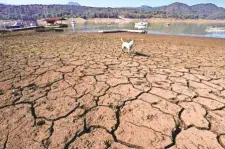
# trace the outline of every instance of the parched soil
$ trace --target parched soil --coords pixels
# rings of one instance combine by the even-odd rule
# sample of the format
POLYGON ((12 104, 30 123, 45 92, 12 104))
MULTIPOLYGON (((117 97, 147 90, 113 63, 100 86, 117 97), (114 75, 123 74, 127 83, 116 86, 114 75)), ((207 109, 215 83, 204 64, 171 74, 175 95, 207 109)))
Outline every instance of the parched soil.
POLYGON ((21 36, 19 32, 15 34, 0 36, 0 144, 0 148, 9 149, 38 149, 43 148, 56 149, 61 148, 82 149, 86 148, 93 149, 127 149, 131 148, 158 149, 168 148, 173 149, 225 149, 225 39, 217 39, 169 36, 122 34, 88 34, 26 33, 21 36), (136 44, 131 54, 121 51, 121 44, 120 37, 127 41, 135 38, 136 44))

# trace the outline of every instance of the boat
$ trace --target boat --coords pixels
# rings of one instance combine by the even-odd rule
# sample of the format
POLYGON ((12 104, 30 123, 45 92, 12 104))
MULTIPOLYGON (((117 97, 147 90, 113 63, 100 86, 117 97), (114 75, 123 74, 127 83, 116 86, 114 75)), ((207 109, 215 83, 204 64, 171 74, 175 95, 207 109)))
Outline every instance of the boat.
POLYGON ((219 27, 209 26, 211 27, 207 27, 205 31, 210 33, 215 32, 219 33, 220 32, 225 32, 225 27, 219 27))
POLYGON ((23 28, 24 26, 25 25, 21 22, 17 22, 14 24, 9 26, 5 26, 6 29, 12 29, 23 28))
POLYGON ((139 22, 134 24, 136 25, 134 27, 138 29, 144 29, 148 27, 148 22, 139 22))
POLYGON ((66 24, 55 24, 53 25, 45 26, 45 28, 67 28, 69 26, 66 24))
POLYGON ((148 22, 142 22, 144 21, 136 23, 135 24, 134 28, 139 29, 144 29, 148 27, 148 22))
POLYGON ((63 18, 47 18, 43 20, 46 21, 46 27, 53 28, 65 28, 69 26, 67 24, 63 24, 62 21, 67 19, 63 18), (61 21, 61 23, 57 23, 57 21, 61 21))
POLYGON ((7 29, 10 31, 21 31, 30 30, 41 29, 45 28, 42 26, 25 26, 27 27, 19 28, 7 29))
POLYGON ((144 22, 142 21, 134 24, 136 25, 134 26, 147 26, 148 24, 148 22, 144 22))

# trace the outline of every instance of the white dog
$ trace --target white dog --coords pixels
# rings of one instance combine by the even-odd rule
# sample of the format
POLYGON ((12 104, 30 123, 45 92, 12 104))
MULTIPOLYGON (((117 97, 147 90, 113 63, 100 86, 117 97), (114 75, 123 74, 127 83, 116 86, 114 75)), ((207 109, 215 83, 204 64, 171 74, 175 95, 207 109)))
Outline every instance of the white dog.
POLYGON ((134 40, 133 40, 128 43, 129 42, 124 42, 121 36, 122 46, 122 52, 125 47, 128 51, 129 54, 132 49, 134 45, 134 40))

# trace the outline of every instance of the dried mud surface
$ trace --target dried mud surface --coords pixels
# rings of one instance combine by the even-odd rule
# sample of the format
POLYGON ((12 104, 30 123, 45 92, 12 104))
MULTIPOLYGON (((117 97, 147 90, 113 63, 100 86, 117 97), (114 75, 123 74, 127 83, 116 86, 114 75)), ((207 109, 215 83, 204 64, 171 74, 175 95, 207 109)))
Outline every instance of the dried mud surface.
POLYGON ((86 148, 93 149, 128 149, 132 148, 155 149, 169 148, 174 149, 204 149, 225 149, 225 39, 218 39, 143 35, 129 34, 67 34, 45 33, 38 34, 28 33, 21 36, 16 33, 0 37, 0 137, 0 147, 6 149, 30 148, 35 149, 45 148, 54 149, 59 148, 82 149, 86 148), (120 52, 121 45, 120 36, 126 40, 135 39, 136 44, 132 53, 120 52))

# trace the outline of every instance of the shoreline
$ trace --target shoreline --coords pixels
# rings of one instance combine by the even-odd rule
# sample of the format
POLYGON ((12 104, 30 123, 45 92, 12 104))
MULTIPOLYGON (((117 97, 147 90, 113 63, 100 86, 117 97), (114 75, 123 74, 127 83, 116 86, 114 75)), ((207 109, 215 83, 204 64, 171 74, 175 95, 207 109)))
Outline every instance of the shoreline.
POLYGON ((41 35, 45 34, 48 35, 60 35, 60 34, 64 36, 65 35, 98 35, 107 36, 107 35, 111 36, 116 35, 114 36, 122 35, 139 36, 155 37, 167 38, 186 38, 195 39, 199 39, 220 40, 225 40, 225 38, 217 37, 208 37, 199 35, 190 35, 186 34, 182 35, 168 34, 148 33, 147 34, 135 33, 122 33, 124 32, 118 33, 108 33, 90 32, 75 32, 77 33, 71 32, 63 32, 59 33, 53 32, 48 32, 38 33, 32 30, 28 31, 12 32, 9 32, 5 34, 1 34, 0 37, 5 37, 16 36, 23 35, 27 36, 27 35, 31 36, 40 34, 41 35))
MULTIPOLYGON (((180 23, 197 24, 225 24, 225 19, 223 20, 208 20, 200 19, 196 20, 192 19, 186 19, 184 20, 180 19, 176 19, 170 18, 172 19, 164 18, 147 18, 142 20, 149 22, 150 23, 180 23)), ((88 19, 78 18, 74 18, 77 24, 83 24, 87 23, 100 24, 108 23, 123 24, 134 23, 139 21, 139 19, 137 18, 133 19, 127 18, 118 18, 120 19, 112 18, 96 18, 88 19)), ((0 20, 0 24, 3 24, 4 22, 8 22, 8 23, 17 21, 19 20, 0 20)), ((66 18, 67 20, 61 22, 71 25, 72 18, 66 18)), ((44 19, 40 19, 36 21, 41 25, 46 25, 46 23, 42 20, 44 19)))
POLYGON ((97 34, 101 35, 105 35, 109 34, 113 35, 120 34, 129 34, 135 36, 143 35, 150 36, 157 36, 166 37, 171 38, 169 37, 185 38, 189 38, 206 39, 212 39, 225 40, 225 38, 223 37, 211 36, 213 37, 200 35, 183 34, 174 34, 152 33, 148 33, 144 34, 138 33, 107 33, 91 32, 79 32, 79 31, 75 33, 73 32, 67 32, 55 33, 51 32, 39 33, 34 32, 36 31, 31 30, 29 31, 12 32, 9 32, 0 34, 0 37, 9 37, 15 35, 25 35, 42 34, 66 34, 70 35, 75 34, 84 35, 88 34, 93 35, 97 34))
MULTIPOLYGON (((184 20, 178 19, 173 19, 155 18, 152 18, 148 19, 142 19, 149 22, 150 23, 181 23, 198 24, 212 24, 214 23, 225 24, 225 20, 205 20, 201 19, 195 20, 188 19, 184 20)), ((138 19, 134 19, 124 18, 116 19, 100 18, 86 19, 78 18, 74 18, 77 24, 94 23, 98 24, 105 23, 111 23, 124 24, 137 22, 140 20, 138 19)), ((67 18, 67 20, 62 22, 67 24, 71 24, 72 18, 67 18)), ((45 24, 45 23, 42 19, 37 21, 41 24, 45 24)))

